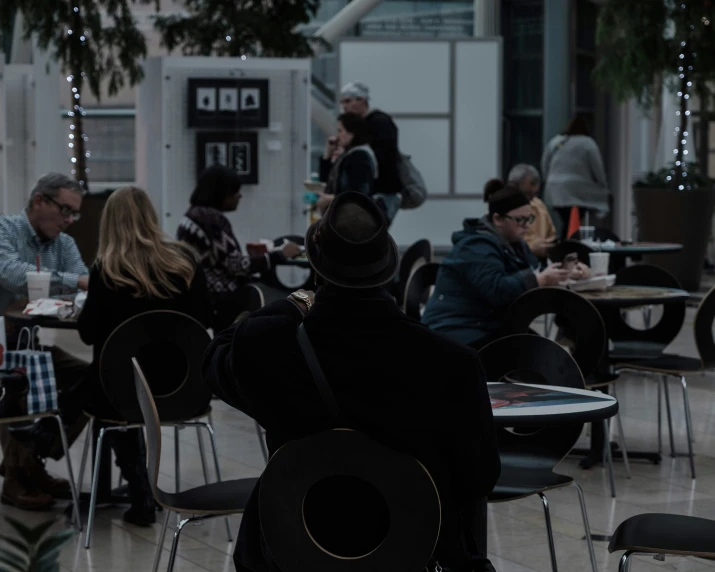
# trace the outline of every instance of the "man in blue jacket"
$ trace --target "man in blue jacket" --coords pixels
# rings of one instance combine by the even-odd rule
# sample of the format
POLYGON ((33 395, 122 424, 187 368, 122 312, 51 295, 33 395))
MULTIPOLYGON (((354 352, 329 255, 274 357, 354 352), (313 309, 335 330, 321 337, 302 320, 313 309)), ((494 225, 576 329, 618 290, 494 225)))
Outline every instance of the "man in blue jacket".
MULTIPOLYGON (((498 335, 506 309, 522 294, 532 288, 555 285, 567 279, 567 272, 558 266, 552 266, 537 274, 538 262, 524 241, 524 236, 534 217, 527 196, 516 188, 502 184, 502 188, 491 195, 488 201, 489 211, 482 219, 464 219, 462 231, 455 232, 452 237, 453 247, 451 253, 444 259, 438 274, 434 293, 428 301, 422 320, 429 327, 458 341, 479 349, 498 335)), ((493 187, 494 180, 486 184, 493 187)))

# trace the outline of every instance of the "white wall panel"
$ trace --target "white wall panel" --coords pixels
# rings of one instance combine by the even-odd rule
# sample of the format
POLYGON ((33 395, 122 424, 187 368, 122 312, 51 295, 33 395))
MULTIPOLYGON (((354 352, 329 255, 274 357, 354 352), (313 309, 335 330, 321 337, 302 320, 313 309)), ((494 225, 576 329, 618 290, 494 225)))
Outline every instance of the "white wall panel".
POLYGON ((427 187, 432 195, 446 195, 449 191, 450 178, 449 167, 449 151, 450 127, 448 119, 415 119, 397 118, 396 123, 399 130, 399 137, 401 152, 411 156, 415 165, 419 165, 427 187))
POLYGON ((450 108, 450 44, 446 41, 442 42, 404 41, 398 42, 384 41, 364 42, 347 39, 340 42, 339 76, 341 85, 350 81, 361 81, 370 87, 373 105, 389 113, 448 113, 450 108))

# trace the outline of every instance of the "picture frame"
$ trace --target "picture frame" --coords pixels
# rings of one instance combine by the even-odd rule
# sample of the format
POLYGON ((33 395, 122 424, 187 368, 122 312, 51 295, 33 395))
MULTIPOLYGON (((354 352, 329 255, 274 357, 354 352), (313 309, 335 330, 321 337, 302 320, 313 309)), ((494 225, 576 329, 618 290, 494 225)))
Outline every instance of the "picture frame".
POLYGON ((269 81, 265 79, 231 78, 188 78, 188 127, 193 128, 228 129, 267 128, 269 124, 269 81))
POLYGON ((258 157, 259 150, 258 145, 258 132, 212 131, 199 131, 196 136, 197 151, 196 156, 196 173, 197 179, 205 169, 214 164, 224 165, 236 171, 244 185, 257 185, 259 181, 258 170, 259 166, 258 157))

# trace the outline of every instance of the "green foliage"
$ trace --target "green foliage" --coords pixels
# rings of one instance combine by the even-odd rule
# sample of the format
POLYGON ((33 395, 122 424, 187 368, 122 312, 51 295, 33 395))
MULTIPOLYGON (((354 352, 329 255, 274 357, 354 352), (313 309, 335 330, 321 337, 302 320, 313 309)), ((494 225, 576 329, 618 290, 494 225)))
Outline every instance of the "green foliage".
MULTIPOLYGON (((675 169, 674 162, 672 164, 663 168, 658 171, 649 173, 643 179, 636 181, 633 185, 634 188, 668 188, 673 186, 672 181, 672 174, 675 169)), ((715 189, 715 179, 710 178, 705 175, 696 163, 687 163, 687 180, 692 189, 701 189, 708 190, 715 189)))
MULTIPOLYGON (((595 81, 622 103, 634 97, 642 108, 649 109, 653 104, 658 78, 677 77, 680 62, 681 42, 685 40, 696 55, 690 79, 702 88, 707 82, 715 80, 715 0, 688 0, 688 10, 681 9, 681 3, 670 0, 606 0, 601 7, 597 25, 596 40, 598 48, 598 59, 594 72, 595 81)), ((674 92, 678 86, 677 82, 669 82, 666 86, 674 92)), ((713 96, 712 89, 705 92, 708 97, 713 96)))
POLYGON ((74 529, 66 529, 54 534, 48 534, 49 529, 55 524, 56 520, 50 520, 31 528, 10 517, 4 517, 16 532, 16 536, 0 535, 0 569, 9 572, 56 572, 60 569, 57 560, 62 547, 74 533, 74 529))
POLYGON ((101 95, 101 85, 106 79, 110 96, 116 93, 125 85, 126 78, 131 86, 139 82, 144 76, 140 61, 147 55, 146 37, 137 29, 131 6, 138 3, 159 5, 159 0, 0 0, 0 28, 12 29, 15 11, 21 11, 24 23, 23 35, 26 39, 36 34, 39 47, 48 51, 59 62, 65 73, 71 73, 75 78, 75 86, 81 90, 86 80, 91 91, 98 99, 101 95))
POLYGON ((321 0, 187 0, 183 3, 187 15, 156 16, 155 27, 161 34, 163 44, 170 52, 181 46, 184 55, 254 56, 269 57, 308 57, 314 54, 309 39, 300 32, 299 26, 310 22, 315 15, 321 0))

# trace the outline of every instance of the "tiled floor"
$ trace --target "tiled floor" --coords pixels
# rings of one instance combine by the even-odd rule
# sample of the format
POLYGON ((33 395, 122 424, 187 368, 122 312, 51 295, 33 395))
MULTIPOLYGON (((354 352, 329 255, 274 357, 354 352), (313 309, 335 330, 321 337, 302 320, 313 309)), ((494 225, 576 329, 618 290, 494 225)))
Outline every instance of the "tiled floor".
MULTIPOLYGON (((575 458, 566 458, 558 469, 574 476, 585 490, 590 522, 594 533, 611 533, 624 518, 644 512, 669 512, 715 518, 715 376, 705 375, 689 379, 690 399, 695 428, 697 480, 690 480, 687 459, 666 457, 660 466, 632 461, 632 477, 629 481, 621 464, 616 465, 618 499, 611 499, 605 469, 580 470, 575 458)), ((62 553, 60 562, 62 571, 150 571, 160 527, 142 529, 125 524, 121 518, 122 508, 98 509, 92 549, 85 550, 79 536, 75 537, 62 553)), ((547 572, 551 570, 541 504, 537 497, 489 506, 489 551, 496 569, 501 572, 547 572)), ((259 476, 263 463, 251 419, 220 402, 215 402, 214 418, 223 478, 259 476)), ((176 567, 177 572, 233 571, 233 544, 227 542, 223 522, 214 519, 197 526, 190 526, 184 531, 176 567)), ((570 487, 549 493, 560 570, 575 572, 590 571, 576 491, 570 487)), ((619 397, 629 449, 654 449, 656 445, 656 385, 648 379, 632 378, 619 384, 619 397)), ((195 432, 184 430, 180 432, 182 488, 203 483, 195 432)), ((632 565, 633 572, 664 570, 686 572, 715 570, 715 562, 693 558, 668 558, 663 564, 651 558, 638 558, 632 565)), ((677 448, 684 452, 686 443, 683 410, 678 386, 673 383, 671 392, 677 448)), ((165 432, 161 478, 168 491, 173 488, 173 433, 165 432)), ((672 349, 695 356, 692 328, 693 310, 688 310, 688 322, 672 349)), ((14 515, 32 523, 62 514, 61 502, 52 513, 27 513, 0 505, 0 514, 14 515)), ((89 359, 89 349, 82 346, 73 332, 61 332, 56 340, 63 347, 89 359)), ((605 542, 596 542, 599 570, 617 571, 618 554, 608 555, 605 542)), ((82 440, 71 449, 74 466, 78 470, 82 440)), ((50 462, 49 469, 56 474, 65 474, 62 463, 50 462)), ((165 567, 170 539, 168 535, 162 563, 165 567)), ((240 517, 232 518, 234 534, 238 529, 240 517)), ((83 488, 88 489, 88 474, 83 488)), ((50 337, 58 332, 47 332, 50 337)), ((664 444, 667 439, 664 426, 664 444)))

